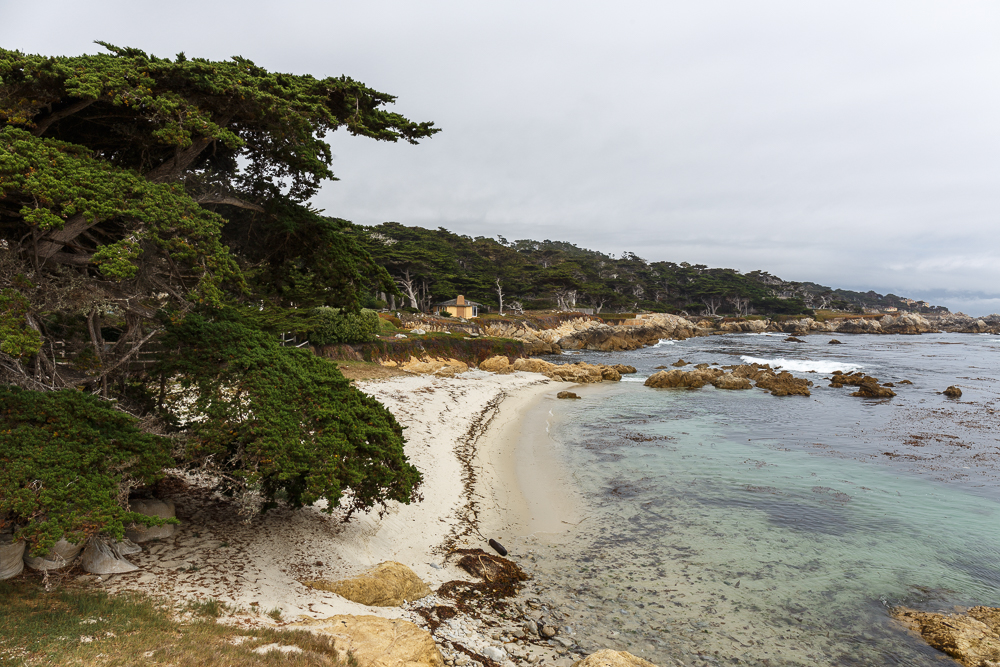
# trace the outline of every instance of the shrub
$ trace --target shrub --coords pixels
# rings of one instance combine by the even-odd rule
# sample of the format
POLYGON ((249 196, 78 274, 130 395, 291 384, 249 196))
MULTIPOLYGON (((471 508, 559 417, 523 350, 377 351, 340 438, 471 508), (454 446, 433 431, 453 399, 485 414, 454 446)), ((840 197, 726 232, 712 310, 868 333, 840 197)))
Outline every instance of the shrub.
POLYGON ((337 509, 342 496, 348 496, 347 515, 385 505, 391 500, 406 503, 416 500, 421 475, 404 457, 402 428, 385 406, 351 386, 334 364, 302 349, 280 347, 274 338, 239 321, 211 321, 192 313, 183 320, 169 323, 163 341, 163 352, 154 372, 166 377, 180 376, 193 395, 186 459, 219 477, 221 491, 247 500, 246 513, 269 509, 280 496, 296 509, 326 498, 328 514, 337 509), (262 505, 253 500, 259 492, 262 505))
POLYGON ((452 313, 449 313, 451 312, 445 310, 441 310, 438 314, 439 316, 448 318, 453 317, 452 313))
POLYGON ((363 309, 358 313, 354 313, 340 309, 325 307, 315 309, 314 324, 309 333, 309 341, 315 345, 352 344, 368 342, 374 339, 381 327, 378 314, 371 310, 363 309))
POLYGON ((148 525, 164 522, 126 511, 124 505, 131 488, 151 484, 162 476, 162 470, 173 464, 167 439, 141 432, 136 426, 134 418, 117 410, 109 403, 75 390, 47 392, 29 391, 10 386, 0 386, 0 525, 13 524, 16 538, 26 539, 33 554, 43 554, 62 537, 77 542, 103 531, 121 540, 125 525, 136 522, 148 525))

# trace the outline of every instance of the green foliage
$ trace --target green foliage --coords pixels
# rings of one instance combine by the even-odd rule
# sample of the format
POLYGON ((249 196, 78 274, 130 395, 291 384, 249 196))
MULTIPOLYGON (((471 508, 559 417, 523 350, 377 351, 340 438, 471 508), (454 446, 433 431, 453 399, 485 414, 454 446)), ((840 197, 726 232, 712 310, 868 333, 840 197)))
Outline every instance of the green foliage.
POLYGON ((120 540, 128 523, 156 524, 163 521, 125 511, 123 504, 131 487, 151 484, 160 477, 162 469, 173 464, 166 439, 140 432, 134 418, 113 408, 109 403, 77 391, 36 392, 0 385, 0 523, 13 524, 16 537, 27 540, 33 553, 45 553, 61 536, 76 542, 103 531, 120 540))
POLYGON ((248 326, 238 317, 213 322, 195 313, 168 325, 161 360, 153 371, 168 377, 179 376, 184 387, 194 390, 193 414, 198 418, 187 425, 191 436, 186 458, 222 476, 230 494, 259 491, 264 501, 263 510, 274 505, 277 497, 284 497, 295 508, 327 499, 327 512, 333 512, 344 495, 348 514, 386 505, 389 500, 407 503, 416 498, 421 475, 404 457, 402 428, 380 403, 351 386, 333 364, 301 349, 279 347, 274 338, 248 326))
POLYGON ((13 288, 4 288, 0 293, 0 351, 16 358, 24 357, 36 354, 41 347, 42 343, 40 334, 29 326, 27 319, 30 303, 23 295, 13 288))
POLYGON ((363 309, 357 313, 339 309, 326 307, 316 308, 313 327, 309 332, 309 340, 313 345, 353 344, 368 342, 374 339, 381 329, 380 317, 373 310, 363 309))

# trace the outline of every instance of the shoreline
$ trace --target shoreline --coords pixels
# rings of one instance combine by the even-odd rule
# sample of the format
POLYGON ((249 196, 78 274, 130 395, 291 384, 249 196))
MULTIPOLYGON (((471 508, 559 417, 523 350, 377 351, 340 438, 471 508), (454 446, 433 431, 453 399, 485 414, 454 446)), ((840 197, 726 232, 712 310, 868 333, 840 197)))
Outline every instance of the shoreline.
MULTIPOLYGON (((244 524, 228 505, 190 477, 174 486, 166 496, 175 501, 181 524, 172 537, 143 545, 143 552, 128 558, 141 570, 107 577, 83 576, 77 580, 111 592, 136 590, 176 601, 216 599, 239 611, 231 621, 242 625, 279 625, 295 620, 323 618, 340 614, 372 615, 421 621, 412 610, 398 607, 369 607, 298 583, 308 579, 338 580, 354 576, 384 561, 401 561, 434 590, 446 581, 469 578, 463 570, 443 562, 445 544, 462 536, 470 500, 483 506, 484 528, 493 529, 496 517, 517 517, 513 525, 525 525, 521 509, 548 503, 553 499, 525 499, 521 494, 525 487, 511 468, 521 430, 521 415, 543 403, 563 385, 537 374, 496 375, 476 370, 456 377, 411 376, 359 383, 361 390, 383 402, 405 428, 407 458, 424 474, 423 501, 409 505, 395 504, 379 519, 377 512, 356 516, 347 524, 313 506, 296 511, 281 507, 244 524), (463 446, 474 454, 470 460, 475 479, 471 487, 458 454, 463 446), (478 497, 484 488, 502 491, 497 495, 478 497), (272 609, 281 611, 281 622, 266 616, 272 609), (513 509, 496 503, 513 503, 513 509)), ((543 526, 574 516, 572 506, 557 502, 543 526)), ((489 550, 487 543, 472 530, 467 544, 489 550)), ((539 449, 536 461, 548 461, 539 449)))

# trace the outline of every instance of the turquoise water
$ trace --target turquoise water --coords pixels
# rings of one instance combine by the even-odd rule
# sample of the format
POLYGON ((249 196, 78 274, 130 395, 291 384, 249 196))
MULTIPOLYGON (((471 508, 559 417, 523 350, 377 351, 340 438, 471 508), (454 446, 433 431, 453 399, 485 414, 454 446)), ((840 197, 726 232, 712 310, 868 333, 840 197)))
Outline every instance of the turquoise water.
POLYGON ((536 596, 566 616, 567 633, 585 652, 604 647, 629 650, 658 664, 937 665, 944 657, 891 622, 887 608, 896 604, 949 612, 955 605, 1000 605, 1000 506, 995 464, 998 454, 995 377, 1000 376, 996 337, 952 336, 854 337, 833 349, 811 342, 792 349, 778 336, 729 336, 695 340, 618 355, 583 354, 585 360, 630 363, 641 369, 637 379, 588 391, 582 401, 557 403, 551 431, 567 453, 567 464, 588 502, 587 519, 559 539, 525 538, 517 549, 532 552, 536 596), (679 356, 694 362, 734 363, 734 358, 781 359, 798 376, 815 367, 813 397, 774 397, 762 391, 653 390, 636 381, 679 356), (828 388, 829 370, 858 367, 885 380, 911 379, 895 399, 872 401, 849 396, 849 390, 828 388), (963 387, 964 399, 952 402, 937 393, 952 383, 963 387))

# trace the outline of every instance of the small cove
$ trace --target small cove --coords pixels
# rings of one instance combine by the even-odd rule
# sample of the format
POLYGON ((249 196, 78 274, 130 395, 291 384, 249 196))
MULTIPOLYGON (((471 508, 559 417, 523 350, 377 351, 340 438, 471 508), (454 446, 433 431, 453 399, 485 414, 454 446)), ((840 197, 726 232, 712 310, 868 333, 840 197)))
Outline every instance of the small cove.
POLYGON ((966 604, 1000 605, 1000 496, 996 479, 995 379, 999 374, 995 337, 931 335, 918 337, 855 336, 834 347, 814 335, 794 347, 775 336, 724 336, 683 341, 628 353, 586 353, 569 359, 635 365, 640 373, 619 385, 582 392, 584 400, 559 402, 551 414, 550 431, 588 505, 587 517, 566 535, 522 537, 514 543, 520 555, 532 552, 538 598, 566 615, 570 636, 587 651, 605 647, 628 650, 659 664, 942 665, 942 655, 899 629, 888 617, 888 607, 898 603, 935 610, 966 604), (890 401, 866 401, 826 386, 828 374, 806 374, 815 384, 812 397, 774 397, 761 391, 653 390, 636 381, 681 357, 690 362, 740 363, 742 357, 793 362, 800 377, 812 365, 854 365, 884 381, 912 380, 890 401), (959 382, 966 396, 950 402, 936 392, 959 382))

